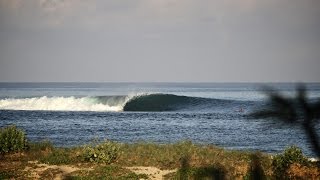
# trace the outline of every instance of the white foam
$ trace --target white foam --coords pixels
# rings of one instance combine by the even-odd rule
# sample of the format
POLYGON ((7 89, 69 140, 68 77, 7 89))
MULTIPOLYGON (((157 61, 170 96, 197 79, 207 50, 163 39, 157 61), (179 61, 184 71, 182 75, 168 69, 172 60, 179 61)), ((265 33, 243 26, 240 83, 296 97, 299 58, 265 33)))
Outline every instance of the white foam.
POLYGON ((41 97, 30 98, 12 99, 14 98, 4 99, 0 100, 0 109, 5 110, 34 110, 57 111, 122 111, 125 104, 130 98, 127 98, 123 101, 119 101, 119 103, 115 105, 111 105, 105 104, 100 103, 94 99, 89 97, 83 97, 77 98, 72 96, 70 97, 48 97, 45 96, 41 97))

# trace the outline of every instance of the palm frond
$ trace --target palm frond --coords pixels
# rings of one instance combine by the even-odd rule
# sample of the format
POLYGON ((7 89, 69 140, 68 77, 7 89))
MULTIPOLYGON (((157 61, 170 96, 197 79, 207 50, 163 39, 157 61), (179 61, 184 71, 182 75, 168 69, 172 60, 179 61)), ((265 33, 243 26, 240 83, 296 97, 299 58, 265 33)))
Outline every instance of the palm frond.
POLYGON ((269 96, 269 100, 270 106, 267 105, 267 109, 262 110, 251 114, 252 118, 270 118, 279 119, 291 123, 296 122, 297 116, 296 110, 295 109, 294 104, 291 99, 287 98, 286 98, 281 95, 275 90, 269 87, 264 87, 264 92, 269 96))
MULTIPOLYGON (((293 103, 290 99, 283 97, 277 93, 273 93, 269 94, 270 98, 271 106, 270 108, 277 114, 279 119, 286 121, 293 122, 295 121, 297 117, 297 113, 293 103)), ((275 114, 274 112, 273 114, 275 114)))
POLYGON ((314 119, 319 120, 320 118, 320 99, 319 101, 311 105, 311 107, 314 119))
POLYGON ((268 110, 260 110, 262 111, 258 111, 251 114, 252 117, 255 118, 277 118, 279 117, 279 113, 278 111, 268 110))
POLYGON ((265 88, 265 92, 269 97, 270 105, 266 104, 268 109, 264 110, 258 111, 252 114, 251 113, 252 117, 259 118, 270 118, 270 117, 279 119, 284 121, 288 123, 293 123, 300 124, 305 131, 308 138, 312 144, 313 150, 320 158, 320 143, 312 120, 320 120, 320 100, 312 104, 309 103, 307 98, 306 91, 305 87, 303 85, 299 85, 297 89, 297 94, 295 99, 286 98, 278 93, 278 92, 273 90, 269 88, 265 88))

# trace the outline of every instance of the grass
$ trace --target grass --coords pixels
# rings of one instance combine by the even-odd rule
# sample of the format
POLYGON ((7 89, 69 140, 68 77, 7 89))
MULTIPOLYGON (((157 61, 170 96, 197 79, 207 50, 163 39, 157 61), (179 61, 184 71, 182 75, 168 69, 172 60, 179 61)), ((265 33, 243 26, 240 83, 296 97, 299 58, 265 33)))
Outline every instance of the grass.
MULTIPOLYGON (((250 161, 250 152, 240 151, 228 151, 218 147, 214 146, 207 146, 195 145, 189 141, 186 141, 173 144, 166 144, 160 145, 158 144, 148 143, 126 144, 123 148, 123 152, 119 158, 117 163, 121 165, 132 166, 153 166, 157 167, 161 169, 173 169, 181 167, 181 161, 183 157, 188 157, 190 166, 197 168, 204 167, 210 167, 218 164, 226 169, 228 176, 233 177, 238 177, 242 176, 246 173, 249 161, 250 161)), ((266 156, 264 161, 267 163, 267 167, 271 163, 271 159, 266 156)))
POLYGON ((144 174, 142 174, 138 175, 132 172, 125 168, 118 166, 114 165, 110 165, 108 166, 100 166, 95 169, 90 171, 86 170, 78 171, 72 173, 67 176, 66 179, 82 180, 89 179, 120 179, 118 180, 125 179, 148 179, 148 176, 144 174))
POLYGON ((44 156, 40 158, 39 157, 39 162, 53 165, 70 164, 72 164, 78 161, 78 159, 77 158, 73 156, 74 151, 69 149, 61 148, 59 149, 53 149, 51 152, 44 156))

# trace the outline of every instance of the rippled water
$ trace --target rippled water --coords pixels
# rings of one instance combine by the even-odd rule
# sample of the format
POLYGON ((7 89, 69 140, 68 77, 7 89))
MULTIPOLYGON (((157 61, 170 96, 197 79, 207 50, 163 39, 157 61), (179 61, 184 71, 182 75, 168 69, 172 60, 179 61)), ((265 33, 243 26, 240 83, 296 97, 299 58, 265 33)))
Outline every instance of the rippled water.
MULTIPOLYGON (((227 148, 234 149, 259 150, 272 153, 282 151, 286 146, 294 144, 300 146, 307 155, 312 156, 309 145, 303 131, 296 127, 287 125, 275 120, 256 119, 248 118, 250 113, 260 108, 265 103, 265 96, 259 92, 261 84, 229 84, 155 83, 105 83, 85 84, 74 83, 10 84, 1 84, 0 85, 0 126, 3 127, 10 124, 14 124, 26 130, 28 137, 31 141, 49 140, 58 146, 71 146, 84 144, 96 139, 108 139, 128 143, 140 141, 163 143, 170 143, 188 139, 201 144, 212 144, 227 148), (74 97, 75 99, 91 97, 108 97, 112 96, 123 97, 133 97, 138 94, 156 94, 168 94, 180 97, 186 97, 193 102, 195 98, 202 98, 207 101, 188 104, 187 108, 165 110, 160 112, 148 112, 144 111, 132 112, 127 112, 120 110, 107 110, 97 111, 93 108, 86 111, 73 111, 69 108, 57 110, 48 108, 53 102, 43 100, 30 102, 30 98, 67 98, 74 97), (16 109, 4 108, 4 102, 16 102, 23 99, 22 104, 14 104, 16 109), (32 106, 43 109, 22 110, 18 109, 27 106, 32 106), (43 106, 39 106, 39 102, 43 103, 43 106)), ((294 94, 295 85, 291 84, 271 84, 283 93, 289 96, 294 94)), ((308 84, 309 96, 312 99, 320 97, 320 84, 308 84)), ((93 101, 89 103, 106 105, 106 101, 93 101)), ((80 103, 73 101, 61 101, 61 103, 80 103)), ((150 101, 157 103, 159 99, 151 99, 150 101)), ((160 96, 161 104, 164 97, 160 96)), ((172 101, 164 102, 172 104, 172 101)), ((318 133, 320 129, 317 125, 318 133)))

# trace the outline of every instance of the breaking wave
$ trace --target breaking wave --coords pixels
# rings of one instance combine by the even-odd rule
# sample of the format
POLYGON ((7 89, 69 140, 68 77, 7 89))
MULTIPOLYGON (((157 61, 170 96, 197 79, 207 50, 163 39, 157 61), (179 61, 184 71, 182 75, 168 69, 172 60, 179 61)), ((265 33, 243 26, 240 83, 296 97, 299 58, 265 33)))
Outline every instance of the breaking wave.
POLYGON ((41 97, 23 98, 9 98, 0 100, 0 110, 27 110, 60 111, 173 111, 187 109, 195 109, 219 107, 223 108, 225 105, 232 104, 233 101, 227 100, 204 98, 197 97, 181 96, 170 94, 139 94, 141 95, 127 96, 104 96, 82 97, 49 97, 45 96, 41 97))

